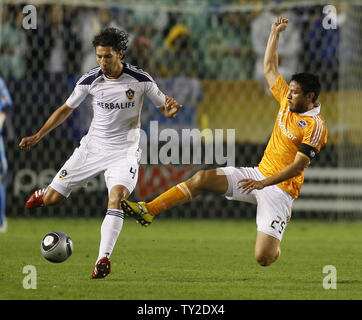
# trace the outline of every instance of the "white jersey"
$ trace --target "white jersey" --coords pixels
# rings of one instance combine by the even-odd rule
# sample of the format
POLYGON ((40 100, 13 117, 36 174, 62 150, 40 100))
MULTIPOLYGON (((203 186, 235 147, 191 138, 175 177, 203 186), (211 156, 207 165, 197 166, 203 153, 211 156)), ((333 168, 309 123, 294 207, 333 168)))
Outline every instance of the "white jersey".
POLYGON ((92 95, 93 118, 88 133, 83 138, 81 143, 85 143, 118 150, 137 150, 139 146, 140 132, 140 117, 145 93, 156 107, 164 106, 165 96, 159 89, 157 85, 149 74, 138 68, 123 62, 123 70, 120 76, 116 79, 108 79, 102 72, 100 67, 94 68, 82 76, 77 83, 71 96, 67 99, 66 104, 72 108, 77 108, 88 94, 92 95))

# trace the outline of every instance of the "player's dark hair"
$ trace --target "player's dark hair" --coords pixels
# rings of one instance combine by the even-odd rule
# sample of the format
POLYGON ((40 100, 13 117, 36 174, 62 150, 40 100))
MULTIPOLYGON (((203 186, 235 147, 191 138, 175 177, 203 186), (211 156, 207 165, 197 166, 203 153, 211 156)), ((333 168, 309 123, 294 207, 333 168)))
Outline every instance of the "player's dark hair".
POLYGON ((316 101, 318 97, 320 92, 321 86, 318 76, 308 73, 300 73, 292 75, 291 81, 295 81, 300 85, 304 95, 309 94, 307 93, 313 92, 314 96, 312 101, 314 102, 316 101))
POLYGON ((108 46, 113 47, 111 48, 119 54, 120 50, 126 51, 128 44, 128 34, 125 32, 121 30, 114 28, 107 28, 103 30, 99 33, 99 34, 95 36, 93 41, 92 43, 95 49, 98 46, 108 46))

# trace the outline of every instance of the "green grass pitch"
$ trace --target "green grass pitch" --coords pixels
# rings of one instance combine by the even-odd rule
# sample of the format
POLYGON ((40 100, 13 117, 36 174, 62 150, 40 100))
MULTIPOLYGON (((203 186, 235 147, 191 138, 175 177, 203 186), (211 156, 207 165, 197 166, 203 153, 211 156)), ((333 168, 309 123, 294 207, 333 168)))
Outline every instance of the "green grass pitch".
POLYGON ((0 233, 0 253, 2 261, 0 265, 0 299, 5 300, 59 299, 153 300, 266 300, 362 299, 362 221, 336 222, 292 220, 287 229, 282 244, 282 257, 269 268, 259 266, 254 259, 253 254, 256 231, 255 221, 245 220, 198 220, 157 218, 150 228, 143 228, 131 218, 127 218, 112 256, 112 273, 105 279, 89 280, 98 253, 101 219, 30 218, 8 219, 8 233, 0 233), (40 241, 46 233, 55 230, 64 231, 70 235, 74 243, 74 254, 65 262, 58 264, 48 262, 40 254, 40 241), (337 272, 337 289, 323 289, 323 280, 328 274, 322 273, 325 265, 333 265, 337 272), (28 264, 36 267, 36 289, 24 289, 23 281, 27 274, 22 271, 28 264))

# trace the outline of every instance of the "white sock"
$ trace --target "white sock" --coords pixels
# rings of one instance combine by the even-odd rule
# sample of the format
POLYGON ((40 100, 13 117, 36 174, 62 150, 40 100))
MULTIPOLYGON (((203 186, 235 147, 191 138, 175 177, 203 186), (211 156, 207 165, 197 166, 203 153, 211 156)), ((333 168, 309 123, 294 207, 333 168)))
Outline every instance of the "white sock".
POLYGON ((97 260, 97 261, 102 258, 106 256, 110 258, 111 255, 121 230, 122 230, 124 218, 124 214, 122 210, 116 209, 108 209, 105 217, 101 226, 101 238, 99 250, 99 254, 97 260))

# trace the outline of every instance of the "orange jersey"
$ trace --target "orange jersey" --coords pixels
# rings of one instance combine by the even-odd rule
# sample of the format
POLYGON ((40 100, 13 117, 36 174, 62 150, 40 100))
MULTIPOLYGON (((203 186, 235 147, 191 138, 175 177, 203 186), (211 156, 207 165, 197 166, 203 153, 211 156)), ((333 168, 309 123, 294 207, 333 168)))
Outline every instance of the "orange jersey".
MULTIPOLYGON (((309 158, 313 158, 321 149, 326 144, 327 138, 327 131, 325 122, 320 113, 320 105, 317 107, 303 114, 289 111, 287 96, 289 91, 289 86, 281 75, 270 89, 276 99, 280 104, 280 108, 273 130, 272 134, 258 168, 265 177, 273 176, 287 166, 294 162, 297 152, 309 158)), ((296 199, 299 195, 304 179, 304 173, 278 184, 279 187, 296 199)))

